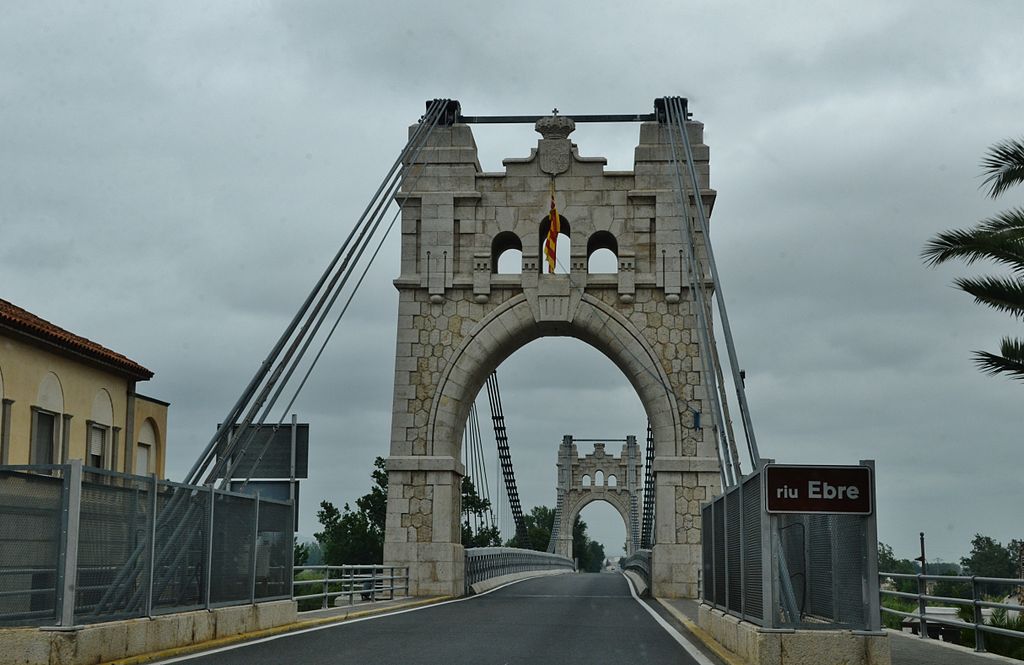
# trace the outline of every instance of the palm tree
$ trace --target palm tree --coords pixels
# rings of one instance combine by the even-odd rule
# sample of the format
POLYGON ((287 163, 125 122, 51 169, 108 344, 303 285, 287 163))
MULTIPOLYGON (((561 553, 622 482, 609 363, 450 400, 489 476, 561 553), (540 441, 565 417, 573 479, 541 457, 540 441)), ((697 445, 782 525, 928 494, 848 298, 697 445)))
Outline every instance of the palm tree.
MULTIPOLYGON (((1015 208, 1000 213, 979 223, 970 229, 951 230, 939 234, 929 241, 921 254, 927 265, 934 266, 955 258, 962 259, 969 265, 983 258, 1009 268, 1010 276, 985 276, 974 278, 958 278, 954 282, 957 287, 973 296, 976 302, 1011 314, 1019 318, 1024 316, 1024 208, 1015 208)), ((989 197, 995 198, 1014 185, 1024 183, 1024 139, 1002 141, 990 148, 982 163, 989 197)), ((981 371, 989 375, 1006 374, 1016 379, 1024 379, 1024 339, 1009 337, 1003 337, 999 355, 977 350, 974 355, 975 362, 981 371)))

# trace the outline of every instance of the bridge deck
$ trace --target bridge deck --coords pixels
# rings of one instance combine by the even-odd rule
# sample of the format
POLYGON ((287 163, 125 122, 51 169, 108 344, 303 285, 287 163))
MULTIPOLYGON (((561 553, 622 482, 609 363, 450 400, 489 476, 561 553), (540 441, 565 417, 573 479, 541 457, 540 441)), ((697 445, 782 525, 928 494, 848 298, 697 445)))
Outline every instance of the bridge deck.
POLYGON ((482 663, 561 663, 570 664, 627 663, 716 665, 720 662, 701 653, 691 656, 678 641, 687 638, 659 623, 631 594, 623 576, 615 574, 567 575, 527 580, 479 596, 364 620, 355 620, 315 630, 291 634, 164 662, 186 662, 196 665, 251 665, 286 663, 322 664, 435 663, 478 665, 482 663))

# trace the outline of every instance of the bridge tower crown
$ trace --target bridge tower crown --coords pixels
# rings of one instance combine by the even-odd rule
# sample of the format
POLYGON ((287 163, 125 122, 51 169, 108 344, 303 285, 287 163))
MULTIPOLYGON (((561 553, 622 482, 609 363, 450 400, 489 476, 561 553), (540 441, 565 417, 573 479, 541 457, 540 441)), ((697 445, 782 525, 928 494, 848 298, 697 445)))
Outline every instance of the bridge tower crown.
MULTIPOLYGON (((460 526, 461 439, 470 407, 491 371, 516 350, 540 336, 571 336, 595 347, 615 363, 636 389, 650 421, 656 452, 656 516, 653 582, 659 596, 695 596, 700 556, 700 501, 719 492, 719 467, 713 435, 700 427, 698 414, 712 411, 701 383, 701 362, 683 243, 684 214, 678 200, 669 126, 658 122, 642 122, 632 171, 607 171, 605 158, 583 156, 569 137, 575 125, 570 117, 552 116, 536 122, 541 138, 526 157, 504 159, 502 173, 483 172, 470 126, 457 123, 436 127, 414 163, 406 164, 408 175, 397 197, 401 205, 401 273, 395 281, 399 302, 385 553, 385 565, 410 565, 412 594, 461 594, 464 562, 460 526), (552 183, 570 253, 562 274, 543 274, 542 248, 547 229, 552 183), (600 248, 615 254, 615 273, 588 273, 589 259, 600 248), (522 253, 519 272, 499 272, 499 258, 511 249, 522 253)), ((702 124, 690 121, 686 125, 700 179, 700 196, 709 212, 716 196, 708 183, 709 148, 702 143, 702 124)), ((698 256, 697 275, 707 275, 704 256, 698 256)), ((616 477, 619 483, 633 482, 633 472, 616 477)))
POLYGON ((559 448, 558 463, 558 480, 555 524, 552 534, 552 544, 548 550, 567 557, 573 557, 573 526, 577 517, 585 506, 594 501, 604 501, 612 505, 623 519, 627 537, 626 542, 627 556, 639 548, 640 536, 639 522, 640 476, 641 455, 634 435, 626 437, 619 456, 606 454, 606 442, 596 442, 592 453, 580 457, 577 445, 571 435, 565 435, 559 448))

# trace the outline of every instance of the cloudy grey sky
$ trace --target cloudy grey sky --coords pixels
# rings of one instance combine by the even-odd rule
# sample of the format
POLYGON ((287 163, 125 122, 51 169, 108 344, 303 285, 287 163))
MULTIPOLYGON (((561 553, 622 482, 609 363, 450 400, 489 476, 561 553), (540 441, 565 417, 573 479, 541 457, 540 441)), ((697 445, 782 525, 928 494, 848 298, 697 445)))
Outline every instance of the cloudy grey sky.
MULTIPOLYGON (((995 347, 1000 336, 1020 332, 1019 322, 980 309, 948 284, 954 276, 984 270, 959 266, 925 269, 918 255, 928 236, 1022 203, 1022 190, 989 202, 979 189, 979 160, 990 143, 1021 133, 1024 4, 1017 2, 521 2, 515 3, 323 2, 5 3, 0 29, 0 297, 124 353, 157 372, 140 391, 171 402, 169 475, 181 478, 361 211, 430 97, 457 97, 467 114, 647 113, 655 96, 686 95, 712 149, 712 184, 719 192, 712 229, 762 453, 786 462, 852 463, 864 457, 878 460, 879 535, 902 555, 913 557, 918 530, 927 531, 931 554, 955 561, 978 531, 1003 541, 1022 535, 1021 385, 975 372, 969 350, 995 347)), ((320 497, 342 504, 367 491, 369 466, 388 448, 396 305, 397 243, 390 240, 297 409, 312 428, 314 447, 300 530, 311 535, 320 497)), ((624 377, 602 355, 572 340, 541 340, 516 353, 499 370, 524 504, 553 503, 556 446, 562 434, 619 437, 644 431, 644 412, 624 377)), ((612 169, 630 169, 637 127, 582 126, 573 136, 584 155, 605 155, 612 169)), ((502 157, 526 155, 537 139, 530 126, 474 128, 485 170, 500 170, 502 157)), ((593 507, 582 515, 610 553, 620 548, 626 531, 611 509, 593 507)))

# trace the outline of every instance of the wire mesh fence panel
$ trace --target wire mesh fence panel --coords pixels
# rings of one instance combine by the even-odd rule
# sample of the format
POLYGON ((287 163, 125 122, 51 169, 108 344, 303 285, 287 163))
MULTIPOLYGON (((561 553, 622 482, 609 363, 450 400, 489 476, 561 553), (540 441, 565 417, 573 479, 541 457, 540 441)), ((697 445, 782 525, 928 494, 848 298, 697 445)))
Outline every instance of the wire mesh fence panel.
POLYGON ((148 584, 149 542, 152 523, 151 495, 152 485, 144 480, 90 473, 82 483, 75 602, 75 618, 78 623, 96 622, 144 615, 148 584))
POLYGON ((833 539, 831 525, 828 515, 814 515, 808 517, 810 530, 809 539, 808 566, 810 570, 808 600, 804 613, 817 618, 830 621, 835 619, 835 593, 833 569, 833 539))
MULTIPOLYGON (((808 601, 808 589, 809 583, 807 571, 807 555, 808 551, 807 530, 804 515, 781 515, 778 520, 779 542, 786 565, 784 569, 780 567, 779 576, 786 576, 796 602, 796 610, 801 614, 807 613, 808 601)), ((813 542, 810 546, 810 552, 816 551, 813 542)))
POLYGON ((4 471, 0 471, 0 625, 29 625, 55 622, 57 615, 57 573, 60 556, 63 481, 61 477, 4 471))
POLYGON ((715 603, 721 606, 726 606, 726 580, 725 535, 725 509, 724 502, 720 500, 712 504, 713 510, 713 520, 715 536, 713 544, 715 566, 714 575, 714 595, 715 603))
POLYGON ((257 599, 288 597, 291 593, 292 578, 291 569, 291 556, 293 545, 292 525, 293 510, 291 505, 276 502, 261 500, 259 507, 259 521, 257 541, 255 591, 257 599))
POLYGON ((762 565, 761 508, 761 496, 760 475, 754 475, 743 482, 742 515, 742 529, 744 538, 742 555, 744 563, 743 582, 744 613, 750 618, 759 620, 763 618, 762 565))
POLYGON ((214 510, 212 569, 217 573, 211 577, 211 603, 220 605, 250 600, 252 592, 256 517, 252 498, 217 492, 214 510))
POLYGON ((740 564, 741 550, 740 536, 741 528, 740 520, 742 515, 739 491, 733 491, 725 496, 726 514, 726 553, 728 589, 728 608, 735 612, 742 612, 741 562, 740 564))
POLYGON ((714 594, 713 553, 712 549, 713 537, 713 528, 712 505, 708 504, 702 507, 702 516, 701 520, 702 528, 702 598, 714 602, 714 594))
POLYGON ((833 572, 835 579, 834 584, 836 595, 834 622, 845 625, 859 626, 867 621, 867 611, 865 593, 866 569, 865 532, 866 521, 862 516, 848 515, 828 515, 833 536, 834 550, 833 572))
POLYGON ((205 606, 206 572, 209 537, 209 511, 210 495, 209 491, 161 481, 158 492, 158 519, 155 543, 153 550, 156 560, 153 576, 152 605, 154 613, 163 613, 197 608, 205 606))

